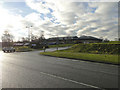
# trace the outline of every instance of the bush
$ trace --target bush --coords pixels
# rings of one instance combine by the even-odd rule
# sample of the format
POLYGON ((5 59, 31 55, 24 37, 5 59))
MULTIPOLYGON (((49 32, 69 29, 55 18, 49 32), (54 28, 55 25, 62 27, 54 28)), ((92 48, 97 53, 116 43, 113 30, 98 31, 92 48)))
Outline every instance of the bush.
POLYGON ((78 45, 74 45, 71 49, 68 50, 73 50, 73 52, 79 52, 88 53, 101 54, 120 54, 119 49, 120 51, 120 44, 76 44, 78 45))
POLYGON ((21 46, 19 47, 15 47, 15 48, 17 52, 21 52, 32 51, 32 49, 30 47, 26 46, 21 46))

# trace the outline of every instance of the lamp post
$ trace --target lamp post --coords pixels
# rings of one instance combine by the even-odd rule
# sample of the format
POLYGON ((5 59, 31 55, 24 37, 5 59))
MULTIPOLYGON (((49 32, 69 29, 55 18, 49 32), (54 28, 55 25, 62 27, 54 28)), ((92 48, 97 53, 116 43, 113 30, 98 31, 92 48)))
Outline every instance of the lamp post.
POLYGON ((46 47, 46 40, 44 36, 44 31, 41 31, 41 37, 42 41, 41 39, 42 42, 41 43, 44 51, 45 53, 46 47))
POLYGON ((30 27, 26 26, 27 29, 28 27, 28 41, 31 42, 31 36, 32 32, 31 32, 30 28, 34 26, 31 25, 30 27))

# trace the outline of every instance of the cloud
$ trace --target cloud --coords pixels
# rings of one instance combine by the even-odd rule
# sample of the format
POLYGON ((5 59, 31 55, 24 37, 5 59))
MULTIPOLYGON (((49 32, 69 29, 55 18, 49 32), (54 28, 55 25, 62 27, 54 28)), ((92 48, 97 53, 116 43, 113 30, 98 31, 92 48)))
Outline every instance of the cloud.
POLYGON ((0 28, 1 32, 0 30, 1 34, 0 32, 0 38, 5 30, 11 31, 9 32, 12 33, 14 35, 19 37, 20 36, 18 32, 21 32, 22 30, 22 24, 19 22, 24 18, 20 15, 16 15, 18 14, 14 15, 10 13, 10 12, 5 9, 1 7, 0 8, 0 13, 1 11, 0 18, 0 25, 1 27, 0 28))
POLYGON ((0 23, 2 30, 4 29, 8 29, 12 31, 14 35, 18 38, 19 37, 27 37, 28 35, 28 30, 26 27, 26 26, 30 27, 31 25, 33 26, 31 29, 34 35, 40 36, 41 31, 44 31, 45 37, 52 37, 56 35, 62 36, 75 35, 79 36, 84 35, 88 35, 100 37, 107 38, 111 40, 114 40, 115 37, 118 36, 118 12, 117 2, 96 2, 98 3, 92 2, 71 2, 63 0, 57 0, 59 1, 53 0, 50 1, 46 0, 39 1, 31 0, 26 0, 26 4, 32 9, 36 11, 37 12, 32 12, 24 17, 21 15, 11 13, 8 11, 2 8, 0 8, 0 12, 1 10, 2 14, 0 14, 0 23), (42 18, 41 16, 42 14, 42 18))
POLYGON ((38 11, 36 12, 45 13, 49 13, 50 12, 47 6, 45 5, 47 4, 43 4, 42 0, 40 1, 42 2, 37 2, 34 0, 26 0, 26 4, 32 9, 38 11))

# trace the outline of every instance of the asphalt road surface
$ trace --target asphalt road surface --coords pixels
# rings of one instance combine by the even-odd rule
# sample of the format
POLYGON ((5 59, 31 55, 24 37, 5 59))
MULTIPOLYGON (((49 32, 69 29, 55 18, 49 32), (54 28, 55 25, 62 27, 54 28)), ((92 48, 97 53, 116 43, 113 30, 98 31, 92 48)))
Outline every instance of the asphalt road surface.
MULTIPOLYGON (((108 88, 118 88, 118 66, 114 65, 104 64, 85 61, 76 60, 72 59, 68 59, 52 57, 40 55, 40 54, 38 53, 42 51, 23 52, 7 53, 3 53, 1 50, 0 52, 0 59, 2 67, 2 88, 95 88, 99 89, 108 88)), ((56 49, 54 49, 49 49, 49 51, 52 51, 56 49)))

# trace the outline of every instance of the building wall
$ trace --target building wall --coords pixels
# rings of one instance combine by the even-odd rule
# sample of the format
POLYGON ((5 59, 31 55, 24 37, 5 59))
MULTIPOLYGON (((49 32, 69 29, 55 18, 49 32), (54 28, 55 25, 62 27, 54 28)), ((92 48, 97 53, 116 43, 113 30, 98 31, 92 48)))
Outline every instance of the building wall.
POLYGON ((59 38, 61 39, 57 38, 52 38, 54 39, 49 39, 48 38, 47 43, 55 42, 54 43, 56 42, 57 44, 57 42, 63 44, 61 43, 66 44, 70 43, 68 44, 73 43, 95 43, 102 42, 102 40, 98 39, 80 39, 78 38, 74 39, 70 38, 72 39, 69 38, 67 39, 68 38, 64 39, 59 38))

